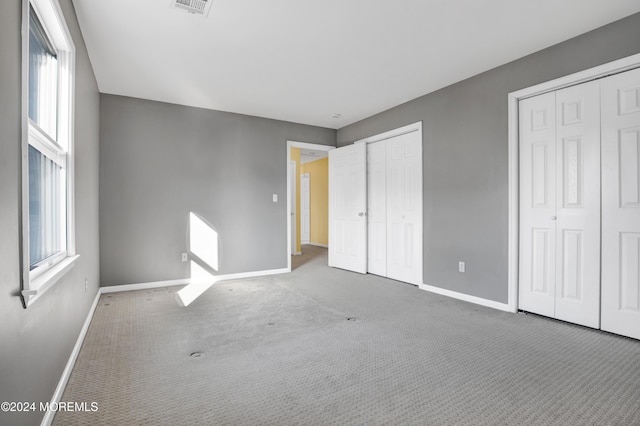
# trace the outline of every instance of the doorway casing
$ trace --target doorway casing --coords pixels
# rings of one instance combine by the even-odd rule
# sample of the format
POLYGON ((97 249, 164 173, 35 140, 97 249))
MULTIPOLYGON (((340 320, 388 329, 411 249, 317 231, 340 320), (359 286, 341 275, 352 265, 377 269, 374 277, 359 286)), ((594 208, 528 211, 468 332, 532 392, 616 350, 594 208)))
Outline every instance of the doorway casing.
POLYGON ((331 151, 337 147, 332 146, 295 141, 287 140, 287 155, 286 159, 287 171, 287 204, 286 208, 287 222, 287 260, 288 258, 287 267, 288 271, 291 272, 291 257, 292 249, 291 245, 292 241, 291 229, 292 229, 291 217, 290 213, 292 208, 292 202, 291 195, 292 187, 295 183, 291 181, 290 162, 291 164, 291 148, 308 149, 318 151, 331 151))

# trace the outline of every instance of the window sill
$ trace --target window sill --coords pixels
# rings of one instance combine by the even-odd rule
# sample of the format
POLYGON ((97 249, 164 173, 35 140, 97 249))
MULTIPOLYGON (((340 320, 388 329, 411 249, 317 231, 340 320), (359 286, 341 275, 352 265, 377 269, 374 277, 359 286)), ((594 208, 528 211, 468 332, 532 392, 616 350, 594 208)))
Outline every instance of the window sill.
POLYGON ((21 294, 23 297, 25 308, 29 307, 32 304, 47 291, 67 273, 73 267, 80 256, 76 255, 67 257, 51 268, 29 282, 29 289, 22 290, 21 294))

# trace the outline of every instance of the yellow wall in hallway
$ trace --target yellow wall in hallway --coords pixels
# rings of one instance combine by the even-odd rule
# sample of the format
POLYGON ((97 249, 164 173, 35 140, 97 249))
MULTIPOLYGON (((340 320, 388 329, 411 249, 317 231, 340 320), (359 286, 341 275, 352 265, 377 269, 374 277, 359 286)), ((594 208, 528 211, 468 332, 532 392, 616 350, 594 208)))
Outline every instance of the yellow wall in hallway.
POLYGON ((322 245, 328 245, 328 158, 325 158, 303 164, 301 173, 309 173, 310 185, 310 242, 322 245))

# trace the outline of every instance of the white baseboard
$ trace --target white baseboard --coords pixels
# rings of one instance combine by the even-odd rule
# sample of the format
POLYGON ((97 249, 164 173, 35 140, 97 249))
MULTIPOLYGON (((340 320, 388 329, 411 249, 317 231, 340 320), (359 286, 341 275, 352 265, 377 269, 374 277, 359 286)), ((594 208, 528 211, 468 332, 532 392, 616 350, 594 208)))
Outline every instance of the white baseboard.
MULTIPOLYGON (((144 283, 101 287, 99 288, 93 303, 88 313, 75 345, 63 372, 49 405, 55 407, 60 401, 75 364, 100 298, 101 294, 129 291, 141 290, 165 287, 179 285, 185 285, 190 283, 191 279, 181 279, 177 280, 172 280, 144 283)), ((286 268, 277 269, 228 274, 216 276, 218 282, 224 280, 231 280, 288 273, 291 272, 286 268)), ((55 415, 55 411, 49 409, 45 414, 40 426, 50 426, 55 415)))
POLYGON ((188 284, 191 281, 188 279, 179 279, 177 280, 172 280, 162 281, 143 283, 122 285, 118 285, 101 287, 100 290, 101 294, 111 293, 118 292, 131 291, 151 289, 167 287, 169 286, 184 285, 188 284))
POLYGON ((308 245, 310 245, 324 248, 328 248, 328 245, 322 244, 311 242, 309 242, 308 245))
MULTIPOLYGON (((101 289, 99 289, 95 297, 92 305, 88 313, 64 370, 50 402, 49 407, 53 406, 55 407, 62 397, 64 391, 73 369, 83 343, 96 308, 101 294, 101 289)), ((49 426, 52 422, 56 412, 49 408, 45 414, 41 423, 42 426, 49 426)))
POLYGON ((454 298, 460 300, 480 305, 507 312, 516 312, 517 310, 507 304, 473 296, 437 287, 424 284, 419 284, 419 289, 454 298))

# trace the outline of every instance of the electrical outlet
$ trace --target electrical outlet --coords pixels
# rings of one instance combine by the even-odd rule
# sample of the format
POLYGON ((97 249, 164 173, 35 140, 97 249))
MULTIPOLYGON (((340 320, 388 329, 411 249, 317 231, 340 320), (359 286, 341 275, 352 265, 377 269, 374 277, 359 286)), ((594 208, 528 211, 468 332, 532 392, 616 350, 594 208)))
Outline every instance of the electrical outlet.
POLYGON ((272 200, 275 204, 278 200, 278 196, 277 194, 273 194, 272 196, 272 200))
POLYGON ((184 262, 188 262, 188 253, 182 253, 181 256, 181 261, 184 262))
POLYGON ((465 271, 466 265, 465 267, 465 262, 461 261, 459 261, 458 267, 458 271, 462 273, 466 272, 465 271))
POLYGON ((89 279, 85 278, 85 292, 87 292, 88 288, 88 280, 89 279))

